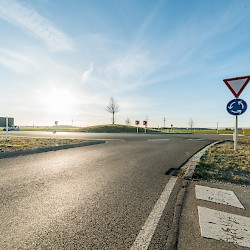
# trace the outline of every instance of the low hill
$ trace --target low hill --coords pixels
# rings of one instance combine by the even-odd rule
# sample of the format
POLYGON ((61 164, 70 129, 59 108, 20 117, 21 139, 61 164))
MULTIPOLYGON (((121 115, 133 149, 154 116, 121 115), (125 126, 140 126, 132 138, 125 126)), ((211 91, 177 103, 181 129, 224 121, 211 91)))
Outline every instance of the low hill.
MULTIPOLYGON (((137 131, 135 126, 130 126, 115 124, 114 125, 110 124, 111 125, 103 125, 91 126, 79 129, 79 132, 99 133, 136 133, 136 131, 137 131)), ((147 129, 147 133, 159 133, 160 131, 152 129, 147 129)), ((140 127, 138 129, 140 134, 145 132, 145 129, 140 127)))

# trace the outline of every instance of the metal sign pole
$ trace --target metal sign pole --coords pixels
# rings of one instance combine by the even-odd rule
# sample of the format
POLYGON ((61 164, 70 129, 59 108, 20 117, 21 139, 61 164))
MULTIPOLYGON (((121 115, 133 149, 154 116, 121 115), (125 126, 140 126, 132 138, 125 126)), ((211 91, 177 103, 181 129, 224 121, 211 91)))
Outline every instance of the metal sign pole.
POLYGON ((234 135, 234 151, 238 150, 237 149, 238 134, 238 116, 236 116, 235 130, 234 135))

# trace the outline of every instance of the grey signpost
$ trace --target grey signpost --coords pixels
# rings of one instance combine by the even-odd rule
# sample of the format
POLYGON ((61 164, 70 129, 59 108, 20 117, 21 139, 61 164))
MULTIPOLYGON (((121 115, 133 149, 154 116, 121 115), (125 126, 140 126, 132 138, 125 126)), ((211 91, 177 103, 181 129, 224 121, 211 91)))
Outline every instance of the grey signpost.
POLYGON ((222 80, 224 81, 224 82, 230 90, 235 97, 236 99, 231 100, 227 105, 227 110, 229 114, 236 116, 235 128, 233 136, 234 144, 234 151, 238 150, 237 149, 238 137, 238 116, 243 114, 246 110, 247 108, 247 104, 244 100, 240 99, 238 99, 240 95, 243 91, 244 89, 247 85, 250 79, 250 76, 243 76, 241 77, 231 78, 222 80))
POLYGON ((138 120, 136 120, 135 123, 137 127, 136 126, 137 129, 136 130, 138 135, 138 128, 140 121, 138 120))
POLYGON ((55 121, 55 128, 56 126, 54 133, 58 132, 57 131, 58 121, 55 121))
POLYGON ((143 125, 145 126, 145 133, 147 133, 147 121, 145 121, 147 120, 143 121, 143 125))

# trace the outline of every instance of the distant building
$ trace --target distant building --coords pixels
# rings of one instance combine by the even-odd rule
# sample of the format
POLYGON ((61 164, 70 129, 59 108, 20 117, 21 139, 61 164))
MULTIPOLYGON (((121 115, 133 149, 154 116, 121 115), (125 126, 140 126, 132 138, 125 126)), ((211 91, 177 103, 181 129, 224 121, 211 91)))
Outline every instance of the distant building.
MULTIPOLYGON (((0 127, 6 127, 6 117, 0 117, 0 127)), ((8 118, 8 126, 14 126, 14 118, 8 118)))

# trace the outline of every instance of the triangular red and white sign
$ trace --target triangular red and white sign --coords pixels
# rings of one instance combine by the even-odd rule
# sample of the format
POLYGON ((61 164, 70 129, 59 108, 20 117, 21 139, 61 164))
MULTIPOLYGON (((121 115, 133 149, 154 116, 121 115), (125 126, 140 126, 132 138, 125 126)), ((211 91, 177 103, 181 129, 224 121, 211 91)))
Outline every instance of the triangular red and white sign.
POLYGON ((235 97, 238 98, 250 80, 250 76, 241 76, 243 77, 239 77, 227 79, 222 80, 224 81, 224 82, 228 87, 235 97))

